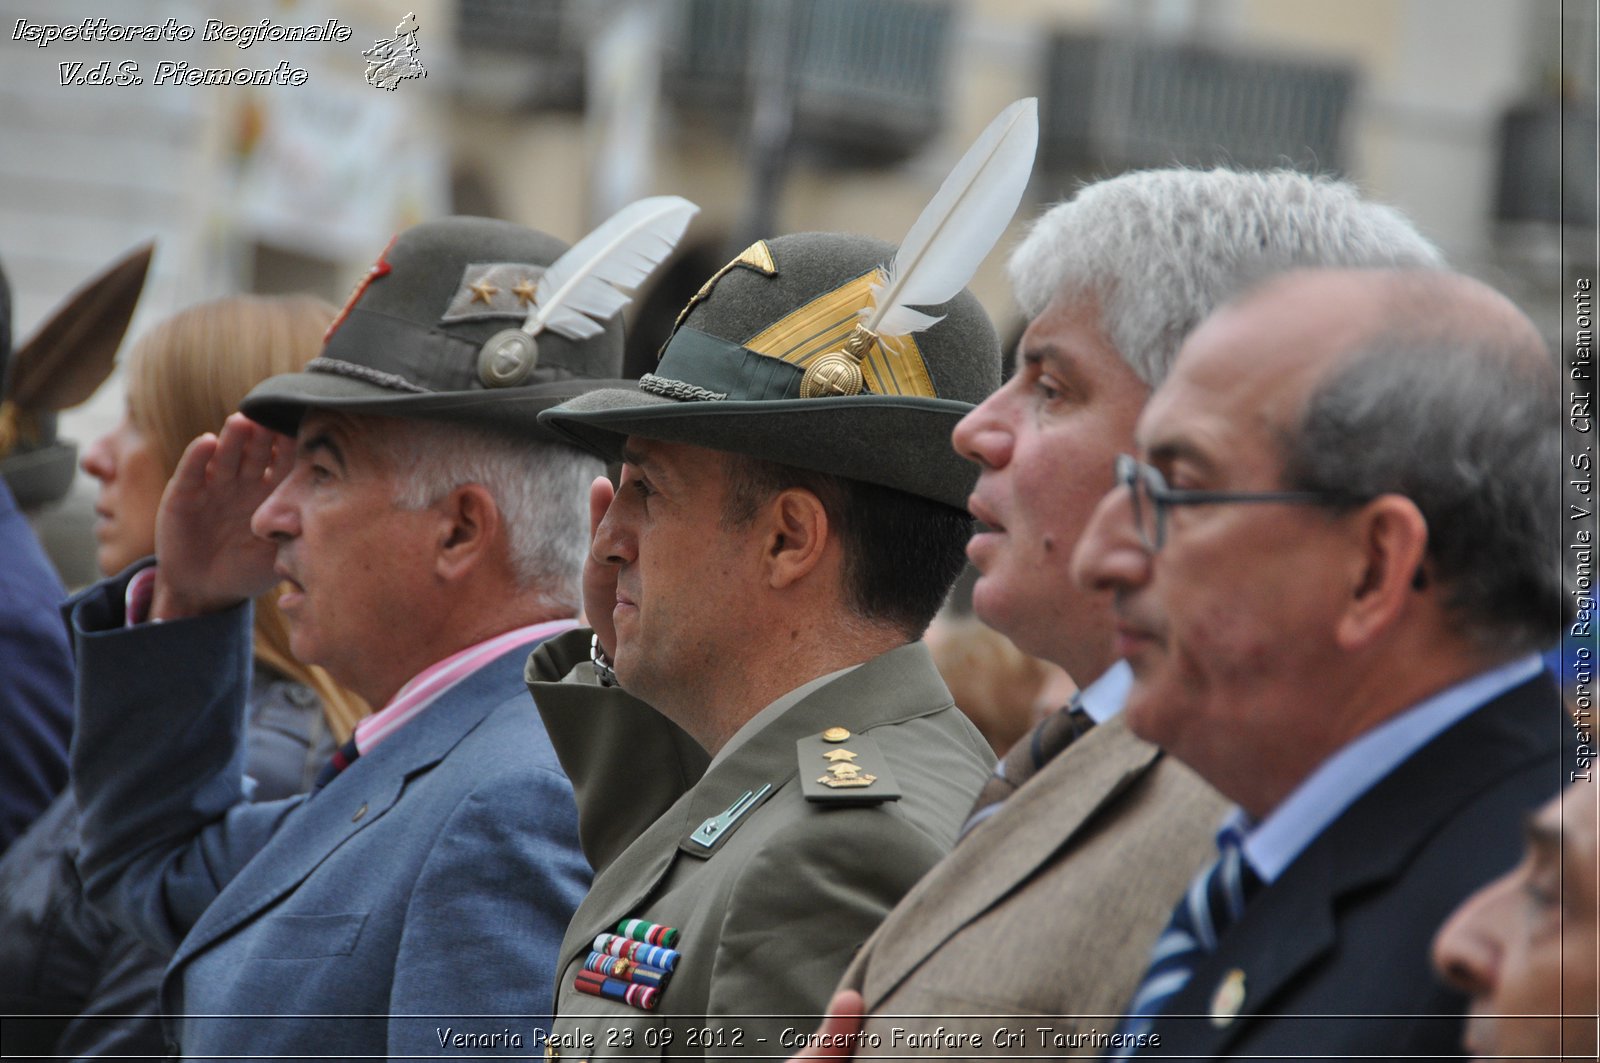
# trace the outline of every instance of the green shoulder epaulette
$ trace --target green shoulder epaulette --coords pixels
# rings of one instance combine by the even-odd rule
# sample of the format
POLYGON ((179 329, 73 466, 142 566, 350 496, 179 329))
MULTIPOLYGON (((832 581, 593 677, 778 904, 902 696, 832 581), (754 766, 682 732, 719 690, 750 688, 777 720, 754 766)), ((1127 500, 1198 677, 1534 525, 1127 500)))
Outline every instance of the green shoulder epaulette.
POLYGON ((872 804, 898 800, 902 795, 881 751, 872 739, 853 733, 842 727, 832 727, 820 733, 797 740, 798 772, 807 801, 830 804, 872 804))

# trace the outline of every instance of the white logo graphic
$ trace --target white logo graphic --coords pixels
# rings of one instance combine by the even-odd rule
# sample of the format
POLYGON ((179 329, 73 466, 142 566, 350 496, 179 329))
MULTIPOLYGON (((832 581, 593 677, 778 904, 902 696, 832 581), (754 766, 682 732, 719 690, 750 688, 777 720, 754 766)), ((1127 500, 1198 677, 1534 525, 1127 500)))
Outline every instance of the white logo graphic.
POLYGON ((408 13, 398 26, 392 39, 379 41, 362 53, 368 62, 365 79, 369 85, 391 91, 395 90, 400 81, 410 78, 426 77, 427 72, 416 57, 418 50, 417 34, 418 26, 414 13, 408 13))

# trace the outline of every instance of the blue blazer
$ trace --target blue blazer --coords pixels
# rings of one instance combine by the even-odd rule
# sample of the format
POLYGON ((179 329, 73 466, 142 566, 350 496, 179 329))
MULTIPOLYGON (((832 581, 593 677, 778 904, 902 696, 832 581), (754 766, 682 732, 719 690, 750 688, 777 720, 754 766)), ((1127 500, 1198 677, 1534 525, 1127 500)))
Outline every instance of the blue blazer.
POLYGON ((30 826, 67 782, 67 747, 72 730, 72 666, 66 634, 58 610, 67 593, 4 482, 0 478, 0 854, 30 826))
POLYGON ((121 628, 122 579, 91 587, 68 603, 79 659, 79 723, 72 764, 84 838, 78 862, 90 900, 159 947, 177 947, 161 995, 178 1051, 187 1056, 298 1055, 321 1057, 530 1054, 547 1022, 558 948, 568 919, 587 889, 590 872, 579 851, 574 800, 521 678, 525 650, 513 650, 480 668, 314 795, 249 805, 243 791, 241 723, 251 657, 249 607, 161 625, 121 628))
POLYGON ((1464 996, 1440 983, 1430 968, 1429 948, 1436 930, 1467 895, 1517 862, 1526 814, 1556 793, 1572 760, 1562 752, 1574 731, 1549 676, 1543 673, 1477 709, 1408 758, 1339 816, 1254 901, 1151 1028, 1160 1046, 1143 1049, 1136 1058, 1245 1056, 1260 1059, 1284 1059, 1307 1055, 1341 1058, 1460 1058, 1464 996))

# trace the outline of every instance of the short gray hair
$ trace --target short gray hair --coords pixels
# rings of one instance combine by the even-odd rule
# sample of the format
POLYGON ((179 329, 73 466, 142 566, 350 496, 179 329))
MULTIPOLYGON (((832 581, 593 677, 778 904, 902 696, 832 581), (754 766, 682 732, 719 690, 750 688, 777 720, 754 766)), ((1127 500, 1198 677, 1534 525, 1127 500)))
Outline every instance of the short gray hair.
POLYGON ((1560 637, 1566 601, 1561 576, 1562 472, 1558 382, 1554 361, 1539 342, 1539 356, 1528 358, 1527 340, 1490 327, 1475 332, 1471 321, 1440 323, 1433 307, 1413 302, 1412 321, 1393 320, 1317 386, 1286 445, 1285 482, 1292 488, 1370 498, 1391 492, 1406 496, 1420 509, 1428 528, 1427 558, 1462 631, 1485 648, 1518 652, 1545 649, 1560 637))
POLYGON ((398 484, 396 505, 415 510, 435 504, 459 486, 478 483, 488 490, 500 512, 506 532, 509 558, 520 589, 536 593, 542 605, 576 613, 581 608, 581 572, 589 545, 587 488, 604 470, 600 460, 568 446, 461 425, 427 421, 372 418, 390 422, 380 446, 395 466, 398 484))
POLYGON ((1164 379, 1184 338, 1211 312, 1264 276, 1297 267, 1439 267, 1443 257, 1398 210, 1362 199, 1350 183, 1285 170, 1253 172, 1175 168, 1134 172, 1091 184, 1040 217, 1010 258, 1009 269, 1016 297, 1029 317, 1035 317, 1060 292, 1095 296, 1099 300, 1102 329, 1129 366, 1152 388, 1164 379))

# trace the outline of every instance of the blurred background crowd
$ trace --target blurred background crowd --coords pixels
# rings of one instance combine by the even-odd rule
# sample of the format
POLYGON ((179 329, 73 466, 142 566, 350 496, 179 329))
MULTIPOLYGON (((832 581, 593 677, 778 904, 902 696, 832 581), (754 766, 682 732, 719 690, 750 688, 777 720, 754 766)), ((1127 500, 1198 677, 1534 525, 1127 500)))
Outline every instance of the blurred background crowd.
MULTIPOLYGON (((465 212, 513 220, 572 238, 638 195, 678 192, 704 206, 675 258, 631 307, 627 372, 647 370, 674 314, 701 280, 756 234, 826 228, 896 238, 976 130, 1008 99, 1041 97, 1041 158, 1015 229, 1083 181, 1149 165, 1290 166, 1354 179, 1369 196, 1401 207, 1459 268, 1511 294, 1561 350, 1562 311, 1595 226, 1595 5, 1554 0, 531 0, 274 0, 270 3, 146 0, 59 5, 0 0, 0 26, 105 16, 122 23, 318 24, 334 18, 352 30, 348 42, 50 44, 5 40, 0 92, 0 247, 13 290, 13 330, 20 341, 75 286, 114 257, 153 237, 158 251, 129 336, 193 302, 236 293, 310 292, 337 303, 391 233, 426 218, 465 212), (160 61, 265 68, 284 60, 309 72, 303 86, 157 87, 148 72, 160 61), (365 82, 363 52, 412 11, 421 76, 383 92, 365 82), (61 86, 60 63, 139 62, 148 83, 137 87, 61 86)), ((93 578, 92 482, 80 475, 64 499, 32 514, 69 587, 93 578)), ((87 444, 121 416, 121 372, 87 404, 62 416, 61 437, 87 444)), ((1012 340, 1021 326, 994 254, 972 286, 1012 340)))

